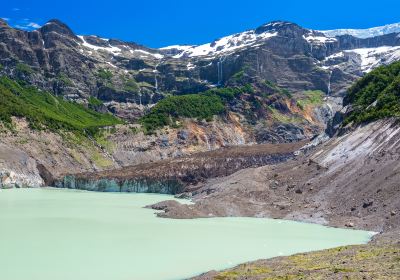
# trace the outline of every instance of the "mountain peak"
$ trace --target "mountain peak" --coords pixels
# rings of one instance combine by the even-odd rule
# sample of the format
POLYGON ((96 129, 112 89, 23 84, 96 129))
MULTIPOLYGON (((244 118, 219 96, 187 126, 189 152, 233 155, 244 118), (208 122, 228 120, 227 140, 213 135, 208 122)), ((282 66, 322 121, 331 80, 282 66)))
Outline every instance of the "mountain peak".
POLYGON ((274 31, 285 30, 289 28, 300 28, 297 24, 287 21, 275 20, 277 21, 272 21, 268 23, 262 25, 255 29, 255 32, 258 34, 266 32, 270 32, 274 31))
POLYGON ((65 35, 75 37, 75 35, 71 29, 65 24, 59 20, 57 19, 53 19, 49 21, 39 29, 43 33, 54 32, 65 35))

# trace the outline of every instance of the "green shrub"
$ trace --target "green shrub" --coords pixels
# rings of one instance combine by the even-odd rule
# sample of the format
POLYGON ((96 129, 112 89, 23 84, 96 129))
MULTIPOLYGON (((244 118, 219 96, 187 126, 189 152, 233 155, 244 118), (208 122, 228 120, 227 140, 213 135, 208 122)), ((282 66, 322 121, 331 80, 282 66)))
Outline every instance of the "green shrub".
POLYGON ((86 108, 79 104, 67 101, 59 97, 57 97, 47 92, 43 92, 31 86, 25 86, 5 77, 0 77, 0 121, 8 127, 12 125, 11 116, 26 118, 31 128, 36 129, 49 129, 53 131, 66 130, 90 134, 94 134, 99 127, 108 126, 121 123, 120 120, 109 114, 102 114, 86 108))
POLYGON ((108 70, 104 69, 99 69, 98 72, 98 77, 106 81, 111 81, 111 80, 113 76, 112 72, 108 70))
POLYGON ((103 102, 95 97, 91 96, 90 96, 88 100, 89 105, 95 106, 99 106, 103 105, 103 102))
POLYGON ((125 81, 124 90, 130 92, 138 92, 140 90, 139 86, 134 79, 129 79, 125 81))
POLYGON ((221 97, 214 94, 194 94, 190 95, 171 96, 159 101, 151 110, 149 113, 140 120, 146 132, 151 132, 158 128, 168 125, 173 125, 178 118, 182 117, 202 119, 211 120, 213 116, 222 113, 225 108, 221 97))
POLYGON ((168 96, 159 102, 151 109, 149 113, 140 119, 140 122, 143 126, 146 132, 151 133, 157 129, 168 125, 173 126, 179 118, 195 118, 201 120, 211 121, 214 115, 220 114, 224 112, 226 103, 238 98, 240 94, 255 91, 251 85, 247 85, 243 87, 218 88, 214 88, 198 94, 191 94, 176 96, 168 96))
POLYGON ((57 78, 58 78, 58 80, 64 84, 66 86, 72 86, 74 85, 72 81, 70 80, 66 74, 62 73, 60 73, 57 78))
POLYGON ((323 103, 323 100, 324 94, 322 91, 318 90, 313 90, 315 91, 310 90, 308 91, 303 92, 304 95, 305 96, 298 100, 297 101, 297 105, 300 109, 304 109, 309 105, 319 105, 323 103))
POLYGON ((232 78, 235 80, 240 80, 244 77, 244 73, 245 74, 243 70, 242 70, 238 72, 233 75, 232 78))
POLYGON ((344 105, 352 105, 354 110, 345 118, 344 125, 351 122, 360 123, 372 121, 383 118, 390 117, 396 117, 400 116, 400 62, 396 62, 389 65, 380 67, 372 71, 353 85, 349 90, 347 95, 344 99, 344 105))
POLYGON ((32 68, 30 66, 23 63, 18 63, 15 68, 15 69, 18 73, 26 75, 30 75, 34 72, 32 68))

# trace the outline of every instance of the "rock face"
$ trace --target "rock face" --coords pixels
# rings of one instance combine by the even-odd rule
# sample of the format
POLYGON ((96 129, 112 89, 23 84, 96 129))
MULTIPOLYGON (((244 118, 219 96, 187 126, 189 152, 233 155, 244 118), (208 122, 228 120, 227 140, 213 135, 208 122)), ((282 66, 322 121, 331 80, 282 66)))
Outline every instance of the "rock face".
POLYGON ((386 34, 364 39, 346 35, 332 37, 327 33, 306 29, 290 22, 274 22, 260 26, 256 29, 228 36, 200 46, 174 46, 158 49, 152 49, 132 43, 111 39, 105 39, 94 36, 76 36, 70 28, 58 20, 51 20, 42 27, 31 32, 22 31, 9 27, 3 20, 0 25, 0 54, 1 72, 12 77, 25 80, 33 84, 73 100, 87 102, 88 96, 94 96, 104 101, 110 111, 127 118, 134 118, 144 110, 143 106, 153 104, 162 98, 167 93, 177 94, 194 93, 216 86, 226 86, 236 82, 238 74, 244 73, 250 77, 270 81, 293 92, 308 90, 320 90, 329 95, 341 95, 352 81, 373 68, 400 58, 400 39, 397 33, 386 34))
POLYGON ((209 178, 224 176, 229 175, 236 171, 245 168, 277 163, 288 160, 294 156, 294 152, 302 146, 305 142, 299 142, 295 143, 274 145, 270 144, 227 148, 209 152, 199 153, 185 157, 125 167, 121 169, 79 174, 73 176, 69 175, 63 177, 55 182, 56 187, 64 188, 81 189, 93 191, 118 192, 154 192, 174 194, 184 192, 195 189, 197 184, 209 178))
POLYGON ((0 189, 5 188, 14 188, 35 187, 39 187, 44 186, 44 182, 42 178, 39 173, 35 160, 22 151, 10 148, 0 143, 0 189))

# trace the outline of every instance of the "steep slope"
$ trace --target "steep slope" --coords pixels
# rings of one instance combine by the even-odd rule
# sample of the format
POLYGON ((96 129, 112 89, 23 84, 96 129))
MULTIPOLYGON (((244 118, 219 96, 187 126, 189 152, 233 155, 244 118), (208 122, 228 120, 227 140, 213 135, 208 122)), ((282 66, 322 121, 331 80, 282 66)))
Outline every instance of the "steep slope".
POLYGON ((400 227, 400 221, 397 217, 400 209, 400 202, 397 196, 399 190, 400 129, 397 109, 400 98, 397 83, 399 62, 376 69, 354 84, 345 100, 350 109, 343 117, 344 121, 334 137, 312 150, 314 142, 304 146, 296 159, 285 163, 253 169, 245 169, 225 178, 210 180, 193 193, 197 204, 189 206, 171 205, 163 215, 175 217, 208 216, 261 216, 291 219, 321 223, 338 226, 355 227, 377 231, 390 231, 400 227), (387 118, 394 115, 398 118, 387 118), (386 99, 391 101, 381 102, 386 99))
POLYGON ((173 46, 160 49, 151 49, 137 44, 90 36, 77 36, 64 24, 57 20, 51 20, 41 28, 31 32, 27 32, 11 28, 3 21, 0 25, 0 62, 3 67, 2 73, 25 80, 40 87, 48 89, 72 99, 87 102, 88 96, 94 96, 105 102, 109 110, 126 118, 136 118, 143 113, 143 106, 155 103, 167 94, 180 94, 201 92, 215 86, 229 86, 236 74, 242 72, 251 77, 270 81, 293 92, 301 92, 305 90, 320 90, 330 95, 343 94, 349 83, 371 69, 399 58, 399 40, 398 33, 385 34, 363 39, 349 35, 331 36, 318 31, 309 30, 288 22, 272 22, 252 30, 228 36, 200 46, 173 46))
POLYGON ((375 120, 386 117, 396 117, 400 116, 400 61, 387 66, 383 66, 373 71, 360 80, 349 89, 349 93, 344 100, 344 105, 348 106, 347 111, 347 115, 345 121, 347 123, 353 122, 358 123, 375 120))
POLYGON ((311 154, 307 156, 300 156, 295 160, 280 164, 242 170, 230 176, 218 179, 210 180, 194 193, 195 205, 188 206, 172 205, 163 216, 174 217, 243 216, 251 216, 281 218, 291 219, 340 226, 356 227, 376 231, 387 231, 400 226, 399 220, 397 216, 400 210, 400 202, 396 194, 400 191, 398 183, 400 178, 399 167, 399 145, 400 129, 395 120, 386 120, 372 123, 342 136, 330 140, 318 148, 311 154))
MULTIPOLYGON (((346 35, 330 37, 321 32, 303 28, 293 23, 279 21, 265 24, 255 29, 225 37, 200 46, 175 46, 158 49, 152 49, 132 43, 92 36, 76 36, 70 28, 58 20, 51 20, 41 28, 28 32, 12 28, 3 21, 0 26, 0 74, 8 76, 48 90, 69 100, 88 105, 101 112, 109 112, 123 119, 136 122, 149 112, 156 103, 169 96, 202 93, 214 88, 233 88, 251 86, 252 90, 244 92, 225 103, 225 112, 235 114, 242 127, 247 127, 251 134, 246 138, 253 138, 257 142, 287 142, 311 137, 321 131, 327 121, 341 106, 341 97, 347 90, 349 83, 376 67, 397 60, 400 56, 400 42, 397 32, 364 39, 346 35), (323 93, 318 102, 309 102, 304 107, 304 100, 310 99, 311 90, 323 93)), ((220 119, 229 119, 219 112, 220 119)), ((164 118, 163 124, 173 125, 164 118)), ((150 130, 160 125, 150 124, 150 130)), ((183 117, 200 117, 189 114, 183 117)), ((194 97, 181 97, 186 100, 194 97)))
POLYGON ((120 124, 120 120, 109 114, 102 114, 78 104, 64 100, 49 93, 40 91, 33 87, 23 85, 4 77, 0 77, 0 122, 7 127, 12 127, 12 117, 16 117, 25 118, 28 122, 31 128, 39 129, 49 129, 54 131, 63 130, 74 131, 84 133, 93 133, 97 128, 102 127, 120 124))
POLYGON ((194 278, 199 280, 264 279, 398 279, 400 275, 398 263, 400 252, 399 241, 400 225, 398 216, 400 212, 399 187, 399 146, 400 128, 396 119, 387 119, 370 123, 329 141, 308 156, 299 158, 295 161, 272 166, 244 170, 221 180, 209 181, 206 187, 197 194, 198 198, 195 205, 190 207, 178 205, 172 202, 156 205, 157 209, 163 209, 167 212, 161 216, 181 217, 249 215, 274 217, 329 224, 334 226, 362 228, 379 232, 369 244, 360 246, 349 246, 314 252, 247 263, 222 272, 212 271, 194 278), (224 206, 216 206, 219 202, 224 206))

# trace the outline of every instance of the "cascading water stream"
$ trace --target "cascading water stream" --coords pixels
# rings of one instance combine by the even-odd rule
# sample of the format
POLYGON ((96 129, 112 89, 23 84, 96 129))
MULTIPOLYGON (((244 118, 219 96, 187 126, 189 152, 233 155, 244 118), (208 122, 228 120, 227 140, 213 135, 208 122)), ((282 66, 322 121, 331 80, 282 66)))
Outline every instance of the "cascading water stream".
POLYGON ((220 86, 222 85, 223 79, 223 63, 226 59, 226 57, 225 56, 221 56, 219 59, 219 62, 218 60, 217 64, 218 80, 217 85, 220 86))
POLYGON ((328 84, 327 91, 327 95, 330 95, 331 91, 331 82, 332 74, 332 70, 330 70, 329 73, 328 84))
POLYGON ((160 60, 155 66, 154 71, 153 69, 154 74, 155 84, 155 91, 156 93, 160 92, 158 90, 158 81, 157 77, 158 69, 157 71, 158 66, 162 63, 162 60, 160 60))

